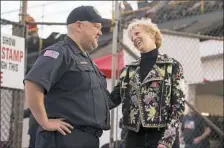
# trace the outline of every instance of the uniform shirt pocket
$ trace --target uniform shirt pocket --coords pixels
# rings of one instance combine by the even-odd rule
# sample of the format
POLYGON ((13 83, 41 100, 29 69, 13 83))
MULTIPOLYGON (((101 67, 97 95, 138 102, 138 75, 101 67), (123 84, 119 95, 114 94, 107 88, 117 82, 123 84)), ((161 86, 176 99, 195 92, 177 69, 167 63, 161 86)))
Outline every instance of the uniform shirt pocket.
POLYGON ((88 64, 84 64, 78 63, 77 65, 77 69, 81 71, 82 72, 94 72, 94 69, 88 64))
POLYGON ((92 87, 90 87, 92 82, 91 78, 94 73, 95 75, 93 68, 87 63, 88 64, 83 64, 77 61, 75 61, 70 67, 69 69, 64 75, 58 86, 59 87, 62 89, 64 89, 66 91, 71 91, 71 88, 74 91, 78 91, 90 89, 92 87))

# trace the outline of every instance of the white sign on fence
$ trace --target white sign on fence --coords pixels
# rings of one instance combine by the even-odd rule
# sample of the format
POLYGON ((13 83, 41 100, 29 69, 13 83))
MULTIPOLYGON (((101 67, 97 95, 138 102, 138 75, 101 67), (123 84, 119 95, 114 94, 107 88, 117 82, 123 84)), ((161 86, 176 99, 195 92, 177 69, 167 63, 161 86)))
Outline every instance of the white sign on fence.
POLYGON ((25 45, 25 39, 20 37, 10 35, 6 35, 1 33, 1 61, 0 59, 1 65, 1 87, 4 87, 16 89, 24 89, 23 83, 24 75, 24 69, 25 45))

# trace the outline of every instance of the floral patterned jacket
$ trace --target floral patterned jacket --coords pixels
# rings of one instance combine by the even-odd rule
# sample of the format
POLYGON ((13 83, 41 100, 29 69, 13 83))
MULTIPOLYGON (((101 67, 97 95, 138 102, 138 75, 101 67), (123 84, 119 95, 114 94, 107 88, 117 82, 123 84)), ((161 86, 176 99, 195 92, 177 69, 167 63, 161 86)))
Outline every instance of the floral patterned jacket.
POLYGON ((120 75, 120 79, 115 87, 120 89, 120 101, 115 100, 112 96, 110 106, 112 108, 117 106, 121 101, 122 103, 123 123, 124 127, 134 131, 138 132, 140 128, 141 123, 143 127, 150 128, 158 128, 165 127, 164 135, 158 143, 165 145, 169 148, 171 148, 174 142, 176 135, 176 131, 179 127, 180 119, 184 112, 184 97, 185 99, 184 88, 185 88, 184 81, 183 69, 180 63, 174 59, 169 57, 165 55, 158 54, 157 58, 156 63, 143 81, 142 83, 140 80, 140 59, 125 67, 120 75))

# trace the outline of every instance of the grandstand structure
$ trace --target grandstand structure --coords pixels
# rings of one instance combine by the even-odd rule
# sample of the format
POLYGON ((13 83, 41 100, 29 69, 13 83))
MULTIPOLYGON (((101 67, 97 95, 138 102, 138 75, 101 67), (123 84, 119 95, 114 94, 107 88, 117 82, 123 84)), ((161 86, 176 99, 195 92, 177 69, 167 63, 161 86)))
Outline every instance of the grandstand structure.
POLYGON ((191 33, 203 35, 215 36, 222 37, 223 35, 223 1, 219 0, 213 1, 202 1, 204 2, 191 0, 189 1, 154 1, 150 3, 145 7, 133 12, 131 11, 123 12, 121 18, 122 22, 126 27, 130 22, 130 21, 136 18, 151 18, 153 22, 157 24, 162 29, 166 29, 176 31, 186 32, 191 33))

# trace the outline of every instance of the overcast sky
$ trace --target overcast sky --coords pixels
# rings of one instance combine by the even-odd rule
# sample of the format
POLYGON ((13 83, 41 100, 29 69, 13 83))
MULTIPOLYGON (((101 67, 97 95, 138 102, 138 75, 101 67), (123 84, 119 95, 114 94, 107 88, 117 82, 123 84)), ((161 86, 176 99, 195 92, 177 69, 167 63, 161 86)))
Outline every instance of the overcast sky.
MULTIPOLYGON (((83 5, 90 5, 96 7, 99 12, 103 17, 112 19, 111 18, 112 16, 111 11, 112 13, 112 1, 28 1, 28 14, 32 16, 37 22, 66 22, 66 19, 70 11, 71 11, 76 7, 83 5)), ((19 21, 19 17, 20 1, 1 1, 1 18, 13 21, 19 21)), ((65 26, 54 26, 38 25, 39 31, 39 35, 44 38, 48 37, 51 33, 51 32, 55 32, 66 33, 66 29, 65 26)), ((11 26, 7 26, 3 25, 5 26, 1 26, 1 32, 6 33, 11 33, 11 26)), ((136 1, 129 1, 135 11, 137 9, 137 5, 136 1)))

